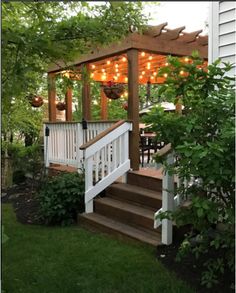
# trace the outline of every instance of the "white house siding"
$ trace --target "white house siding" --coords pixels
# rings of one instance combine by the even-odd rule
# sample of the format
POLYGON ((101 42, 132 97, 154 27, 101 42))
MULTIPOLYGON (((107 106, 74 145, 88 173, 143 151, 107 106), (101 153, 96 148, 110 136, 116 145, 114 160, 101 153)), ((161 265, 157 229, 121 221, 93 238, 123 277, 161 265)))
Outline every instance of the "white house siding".
POLYGON ((236 75, 236 64, 235 66, 236 58, 236 2, 222 1, 210 2, 209 34, 209 61, 210 63, 217 59, 217 58, 221 58, 222 62, 227 62, 234 63, 234 68, 227 74, 231 76, 236 75))

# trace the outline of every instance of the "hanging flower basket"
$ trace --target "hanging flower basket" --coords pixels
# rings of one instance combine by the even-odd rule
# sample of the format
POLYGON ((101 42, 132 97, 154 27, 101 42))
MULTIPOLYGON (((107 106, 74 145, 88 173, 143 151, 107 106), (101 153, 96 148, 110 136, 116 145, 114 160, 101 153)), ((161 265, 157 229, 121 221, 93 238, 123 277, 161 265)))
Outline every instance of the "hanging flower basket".
POLYGON ((103 90, 105 94, 109 99, 113 99, 114 100, 119 99, 122 94, 123 94, 125 90, 124 86, 120 84, 116 84, 110 81, 110 82, 107 83, 107 85, 103 86, 103 90))
POLYGON ((56 106, 57 110, 62 111, 64 111, 66 108, 66 103, 64 102, 58 102, 56 106))
POLYGON ((44 102, 43 103, 43 98, 40 96, 35 95, 31 94, 28 96, 29 102, 33 108, 34 106, 35 108, 40 107, 42 106, 44 102))

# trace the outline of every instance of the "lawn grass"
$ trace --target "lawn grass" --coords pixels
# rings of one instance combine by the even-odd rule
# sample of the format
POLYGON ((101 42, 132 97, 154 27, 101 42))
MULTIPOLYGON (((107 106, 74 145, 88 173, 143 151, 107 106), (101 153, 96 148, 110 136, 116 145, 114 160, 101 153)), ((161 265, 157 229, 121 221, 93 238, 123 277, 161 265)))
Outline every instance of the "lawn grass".
POLYGON ((161 265, 155 258, 155 249, 142 245, 122 242, 103 235, 92 233, 76 226, 63 228, 59 227, 48 227, 24 225, 17 222, 13 211, 11 205, 7 204, 2 204, 4 230, 10 239, 2 246, 2 286, 6 293, 17 293, 21 292, 28 293, 93 293, 129 293, 156 292, 164 293, 179 292, 184 293, 193 291, 187 287, 184 283, 178 280, 161 265))

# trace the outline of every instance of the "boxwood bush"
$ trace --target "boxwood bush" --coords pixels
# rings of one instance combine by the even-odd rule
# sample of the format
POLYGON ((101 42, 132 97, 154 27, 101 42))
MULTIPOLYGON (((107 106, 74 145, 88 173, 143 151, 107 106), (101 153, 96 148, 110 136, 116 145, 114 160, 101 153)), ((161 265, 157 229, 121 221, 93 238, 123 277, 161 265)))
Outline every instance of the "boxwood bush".
POLYGON ((60 224, 63 225, 68 225, 74 223, 78 212, 84 212, 84 174, 72 173, 62 173, 52 178, 48 177, 43 184, 41 189, 38 195, 40 206, 40 215, 45 224, 52 225, 60 224))

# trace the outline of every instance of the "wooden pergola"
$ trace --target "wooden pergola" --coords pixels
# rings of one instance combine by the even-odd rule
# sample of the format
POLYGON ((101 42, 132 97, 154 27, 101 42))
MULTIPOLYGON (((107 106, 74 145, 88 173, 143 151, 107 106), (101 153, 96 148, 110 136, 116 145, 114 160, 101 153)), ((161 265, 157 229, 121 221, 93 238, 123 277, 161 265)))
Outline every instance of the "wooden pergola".
MULTIPOLYGON (((169 55, 178 56, 188 63, 187 56, 191 55, 193 50, 197 50, 200 56, 207 61, 208 51, 208 36, 200 36, 201 30, 195 31, 190 33, 184 32, 185 26, 174 29, 166 29, 167 23, 164 23, 157 26, 150 26, 141 34, 135 32, 130 34, 120 42, 111 45, 105 48, 96 49, 90 52, 90 54, 82 56, 73 62, 68 64, 59 61, 56 65, 51 65, 48 71, 49 86, 48 90, 49 94, 48 98, 49 102, 49 121, 56 122, 56 97, 55 78, 57 74, 63 74, 72 79, 79 79, 83 81, 82 92, 82 115, 85 120, 91 120, 90 79, 102 83, 109 81, 128 85, 128 105, 127 118, 133 123, 133 127, 130 137, 130 152, 131 166, 133 170, 138 170, 139 164, 139 84, 145 84, 149 81, 152 84, 159 84, 165 81, 166 76, 161 77, 157 77, 157 73, 160 68, 166 65, 166 57, 169 55), (76 74, 69 69, 73 66, 76 70, 76 74), (91 79, 86 78, 88 73, 91 79)), ((66 104, 66 121, 72 121, 72 89, 68 88, 65 96, 66 104)), ((107 120, 107 98, 101 89, 101 120, 107 120)))

